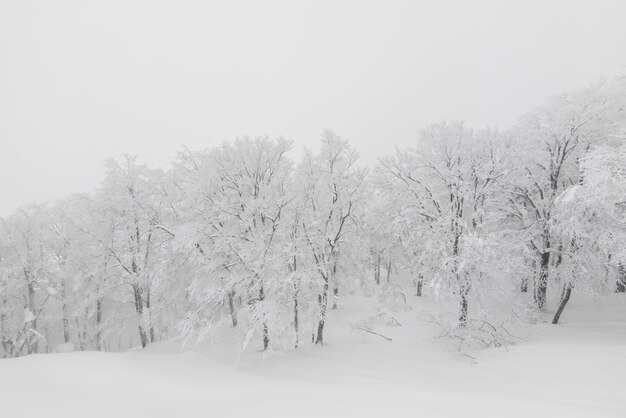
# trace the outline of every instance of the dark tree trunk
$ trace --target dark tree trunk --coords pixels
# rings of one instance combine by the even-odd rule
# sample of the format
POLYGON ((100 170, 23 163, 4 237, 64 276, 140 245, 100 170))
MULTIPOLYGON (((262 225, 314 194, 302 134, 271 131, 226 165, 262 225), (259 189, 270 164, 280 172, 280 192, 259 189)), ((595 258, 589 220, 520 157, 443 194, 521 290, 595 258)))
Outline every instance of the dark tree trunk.
POLYGON ((270 340, 269 339, 269 331, 267 322, 264 319, 263 324, 263 349, 264 351, 268 349, 269 347, 270 340))
POLYGON ((70 342, 69 327, 69 320, 68 309, 66 301, 67 300, 65 280, 63 280, 61 284, 62 313, 63 335, 64 344, 70 342))
MULTIPOLYGON (((468 314, 468 303, 467 296, 469 292, 469 286, 464 282, 462 282, 462 278, 459 274, 458 267, 459 245, 460 238, 461 236, 459 230, 459 219, 462 219, 462 204, 457 201, 457 217, 453 220, 452 229, 454 233, 454 237, 452 251, 454 258, 454 274, 459 285, 459 300, 460 304, 459 311, 459 327, 465 328, 467 324, 468 314)), ((451 195, 451 200, 453 200, 451 195)))
POLYGON ((151 309, 151 292, 150 287, 149 285, 146 289, 146 296, 145 300, 147 313, 146 317, 147 323, 148 321, 149 335, 149 342, 154 342, 156 341, 155 337, 155 333, 152 319, 151 314, 152 314, 151 309))
POLYGON ((143 313, 144 309, 144 304, 139 285, 134 284, 133 289, 134 299, 136 312, 138 316, 138 330, 142 347, 144 348, 149 344, 148 335, 144 327, 144 317, 143 313))
POLYGON ((460 299, 459 322, 459 326, 463 328, 467 327, 468 313, 468 299, 467 301, 468 289, 464 286, 463 286, 460 293, 460 299))
POLYGON ((529 274, 529 276, 522 278, 520 289, 522 293, 527 293, 528 291, 528 286, 530 282, 531 284, 531 280, 536 274, 536 260, 532 260, 532 266, 531 264, 532 271, 533 272, 529 274))
POLYGON ((320 319, 320 321, 318 323, 317 331, 316 335, 316 339, 315 344, 318 344, 323 345, 323 333, 325 321, 324 319, 320 319))
POLYGON ((228 292, 228 297, 229 313, 231 317, 232 325, 233 327, 237 327, 238 321, 236 313, 234 304, 235 292, 236 291, 232 290, 228 292))
POLYGON ((50 341, 50 335, 51 335, 49 326, 47 323, 44 327, 45 343, 45 353, 49 353, 51 352, 50 341))
POLYGON ((299 307, 298 309, 300 286, 300 279, 297 275, 297 256, 293 255, 292 262, 289 268, 294 275, 294 279, 293 285, 294 289, 293 298, 294 320, 293 322, 294 326, 295 342, 293 347, 297 349, 299 345, 299 307))
POLYGON ((318 344, 323 345, 323 333, 325 321, 327 306, 328 302, 329 284, 329 279, 327 275, 322 275, 324 281, 322 293, 321 295, 318 295, 318 302, 320 310, 320 319, 318 323, 316 339, 315 343, 318 344))
MULTIPOLYGON (((29 273, 29 279, 27 287, 28 295, 28 305, 30 312, 36 317, 31 322, 30 328, 36 332, 37 330, 36 307, 35 304, 35 290, 33 284, 33 279, 32 281, 29 273)), ((33 333, 32 333, 27 337, 29 341, 27 345, 27 350, 29 354, 36 353, 39 351, 39 342, 37 336, 33 333)))
MULTIPOLYGON (((95 343, 95 347, 97 351, 102 351, 103 347, 102 334, 103 306, 104 300, 102 293, 102 288, 99 283, 96 283, 96 324, 95 343)), ((102 285, 104 288, 108 275, 108 270, 109 256, 105 254, 102 275, 102 285)))
POLYGON ((424 277, 420 274, 418 277, 416 284, 416 296, 422 296, 423 278, 424 277))
POLYGON ((552 321, 552 324, 557 324, 564 309, 570 298, 572 289, 572 285, 568 283, 564 285, 564 286, 559 306, 556 312, 552 321))
POLYGON ((299 320, 298 313, 299 315, 298 309, 299 285, 295 290, 293 299, 294 303, 294 323, 295 343, 295 347, 293 348, 298 348, 299 344, 299 320))
POLYGON ((63 337, 64 343, 66 343, 70 342, 69 327, 69 320, 66 315, 67 315, 67 308, 64 302, 63 304, 63 337))
MULTIPOLYGON (((558 248, 559 248, 555 263, 555 267, 559 267, 561 264, 563 260, 563 254, 562 256, 563 250, 563 245, 564 244, 560 243, 558 248)), ((574 244, 574 240, 572 240, 572 244, 574 244)))
POLYGON ((549 270, 550 254, 548 251, 544 251, 541 255, 540 260, 540 269, 539 274, 536 285, 535 292, 535 301, 539 309, 543 309, 545 305, 546 301, 547 293, 547 286, 549 270))
POLYGON ((5 291, 2 297, 2 302, 3 308, 0 312, 0 340, 4 353, 4 358, 9 357, 10 349, 11 344, 8 338, 6 327, 7 314, 5 313, 9 310, 7 309, 8 301, 8 297, 5 291))
POLYGON ((528 289, 528 278, 522 278, 521 282, 520 289, 522 293, 527 293, 528 289))
POLYGON ((102 298, 98 297, 96 301, 96 326, 95 343, 95 347, 97 351, 102 351, 102 343, 101 339, 102 339, 101 333, 102 315, 102 298))
POLYGON ((140 267, 138 264, 138 257, 141 252, 140 245, 140 231, 138 225, 138 219, 135 217, 135 234, 130 236, 135 245, 131 262, 132 279, 134 282, 132 285, 136 312, 138 317, 138 330, 142 347, 145 348, 149 342, 149 335, 145 328, 146 320, 144 313, 144 309, 145 303, 143 294, 144 290, 141 286, 139 278, 140 274, 140 267))
MULTIPOLYGON (((78 316, 74 316, 74 320, 76 327, 79 346, 80 351, 84 351, 86 349, 87 335, 87 325, 83 326, 78 316)), ((86 307, 84 314, 84 318, 88 318, 88 310, 86 307)))
POLYGON ((387 282, 390 282, 390 278, 392 265, 392 261, 390 260, 388 261, 387 270, 387 282))
MULTIPOLYGON (((268 349, 270 341, 269 336, 269 331, 267 322, 265 316, 263 312, 262 319, 262 333, 263 349, 264 351, 268 349)), ((264 289, 263 285, 261 285, 259 291, 259 301, 262 302, 264 301, 265 297, 264 289)))
POLYGON ((622 265, 620 264, 618 268, 618 276, 615 287, 615 292, 618 293, 622 293, 626 292, 626 268, 622 265))
POLYGON ((337 309, 337 302, 339 290, 338 287, 338 279, 336 274, 337 268, 336 262, 333 266, 333 271, 332 269, 333 275, 333 302, 332 309, 337 309))

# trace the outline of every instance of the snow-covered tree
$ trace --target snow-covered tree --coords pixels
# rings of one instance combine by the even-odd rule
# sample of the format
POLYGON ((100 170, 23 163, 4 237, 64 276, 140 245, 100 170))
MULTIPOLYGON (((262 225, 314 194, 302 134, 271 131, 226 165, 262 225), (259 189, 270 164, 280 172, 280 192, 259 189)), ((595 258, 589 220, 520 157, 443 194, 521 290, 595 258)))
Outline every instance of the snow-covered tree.
POLYGON ((133 304, 140 341, 143 347, 156 340, 157 336, 154 326, 153 316, 154 304, 161 280, 166 280, 163 275, 165 259, 160 256, 166 243, 172 239, 173 234, 165 225, 166 207, 161 185, 164 174, 160 171, 150 170, 146 167, 137 163, 136 157, 126 156, 122 162, 111 160, 107 161, 107 174, 101 192, 101 202, 107 214, 115 224, 111 241, 107 242, 103 236, 90 234, 100 245, 108 251, 120 278, 120 283, 128 291, 124 294, 133 304))
POLYGON ((514 129, 514 134, 517 138, 517 174, 510 201, 511 213, 519 219, 520 229, 526 230, 528 246, 533 250, 538 267, 534 285, 534 294, 537 305, 541 310, 545 305, 551 262, 556 263, 559 259, 560 247, 564 244, 556 238, 552 232, 554 206, 557 198, 566 188, 578 183, 580 178, 579 160, 591 147, 601 144, 618 128, 616 116, 623 105, 623 99, 616 91, 615 84, 603 81, 578 91, 557 96, 524 117, 518 127, 514 129))
POLYGON ((371 173, 359 163, 357 152, 350 143, 330 131, 324 131, 318 152, 306 151, 296 169, 289 157, 291 142, 284 139, 244 138, 197 152, 183 149, 169 170, 153 170, 138 163, 137 156, 107 161, 103 185, 93 193, 72 196, 51 204, 27 206, 0 221, 0 353, 6 357, 55 350, 121 350, 178 335, 219 339, 229 335, 245 348, 254 340, 265 350, 292 349, 309 342, 323 345, 325 325, 333 309, 344 309, 340 296, 360 291, 369 296, 378 293, 380 302, 396 283, 379 286, 397 269, 410 273, 418 294, 454 302, 451 325, 456 337, 471 335, 474 325, 490 315, 493 306, 536 311, 526 291, 532 287, 536 306, 545 309, 548 286, 561 296, 552 322, 558 322, 573 292, 597 296, 626 290, 626 79, 598 82, 584 89, 557 96, 524 117, 517 126, 507 131, 473 130, 459 122, 435 124, 421 131, 415 146, 397 150, 393 155, 382 158, 371 173))
POLYGON ((626 259, 626 147, 622 138, 620 146, 607 145, 598 147, 586 154, 580 161, 580 183, 569 187, 555 201, 553 232, 563 243, 561 253, 562 260, 559 264, 557 272, 562 287, 559 305, 552 322, 556 324, 570 298, 573 289, 596 295, 607 294, 624 286, 624 267, 626 259))
POLYGON ((358 155, 349 142, 330 131, 323 133, 319 155, 314 155, 307 150, 299 168, 299 175, 307 208, 302 215, 302 231, 319 277, 318 283, 318 298, 319 318, 315 335, 315 344, 323 344, 323 334, 332 286, 337 286, 339 257, 343 246, 347 245, 347 238, 355 227, 354 220, 355 212, 361 210, 363 201, 362 186, 367 172, 357 166, 358 155))
POLYGON ((459 306, 458 323, 464 327, 468 319, 468 299, 472 291, 477 294, 487 290, 484 283, 494 272, 489 267, 497 257, 498 239, 496 231, 499 219, 497 208, 501 201, 500 191, 502 182, 509 169, 507 161, 501 154, 490 132, 474 132, 460 123, 441 123, 430 127, 421 133, 418 146, 408 150, 398 150, 395 156, 382 159, 379 169, 385 179, 380 183, 396 208, 393 220, 406 249, 415 255, 411 268, 419 277, 428 277, 435 293, 456 296, 459 306))
POLYGON ((196 306, 194 313, 188 320, 187 329, 193 331, 206 320, 206 316, 212 311, 215 318, 208 321, 208 325, 220 318, 214 308, 227 301, 233 326, 237 325, 235 310, 245 307, 246 327, 246 344, 255 332, 260 331, 264 350, 269 348, 272 334, 278 331, 270 329, 285 318, 280 302, 283 282, 288 274, 288 262, 279 246, 289 232, 284 216, 291 199, 288 182, 292 166, 286 155, 290 148, 290 142, 283 139, 271 140, 264 138, 249 139, 245 138, 231 143, 225 143, 207 153, 202 159, 196 197, 201 205, 201 217, 195 233, 191 235, 191 245, 200 253, 208 275, 195 281, 192 293, 196 306), (242 302, 235 308, 235 294, 242 298, 242 302))
POLYGON ((2 224, 3 245, 2 264, 2 310, 1 314, 2 344, 6 356, 11 357, 20 355, 25 352, 29 354, 39 352, 41 343, 46 341, 43 334, 44 310, 52 293, 50 285, 49 265, 44 230, 45 208, 41 206, 31 206, 21 209, 5 220, 2 224))

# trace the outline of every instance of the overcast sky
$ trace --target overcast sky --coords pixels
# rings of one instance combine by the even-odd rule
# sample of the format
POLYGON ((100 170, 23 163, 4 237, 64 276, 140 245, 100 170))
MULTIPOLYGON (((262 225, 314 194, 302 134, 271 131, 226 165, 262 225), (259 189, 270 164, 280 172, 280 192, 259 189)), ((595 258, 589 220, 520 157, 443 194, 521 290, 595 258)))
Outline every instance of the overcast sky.
POLYGON ((475 126, 495 125, 506 127, 549 95, 581 86, 601 75, 626 74, 626 1, 362 1, 104 1, 0 1, 0 217, 29 202, 48 200, 96 187, 102 178, 104 158, 135 152, 143 162, 164 168, 183 144, 195 150, 242 135, 284 135, 300 146, 318 141, 322 129, 331 128, 353 142, 367 161, 413 141, 421 127, 443 119, 462 119, 475 126))

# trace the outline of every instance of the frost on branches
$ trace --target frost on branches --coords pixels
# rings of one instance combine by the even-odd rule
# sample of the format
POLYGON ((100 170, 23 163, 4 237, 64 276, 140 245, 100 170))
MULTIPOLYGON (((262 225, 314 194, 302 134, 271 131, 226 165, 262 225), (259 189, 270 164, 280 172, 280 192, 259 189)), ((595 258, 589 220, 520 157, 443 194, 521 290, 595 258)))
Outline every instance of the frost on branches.
POLYGON ((386 321, 388 309, 406 309, 430 297, 450 312, 430 319, 441 325, 442 334, 465 347, 471 341, 483 346, 499 346, 515 340, 513 324, 567 320, 567 303, 579 293, 591 294, 601 304, 603 295, 626 290, 626 81, 605 80, 554 98, 527 114, 511 130, 473 129, 459 122, 441 122, 422 129, 414 145, 383 156, 369 169, 359 160, 356 148, 332 131, 324 132, 318 145, 295 161, 291 142, 285 139, 243 138, 198 151, 183 149, 168 170, 150 170, 135 155, 107 161, 102 187, 92 193, 74 195, 53 203, 26 206, 0 222, 0 356, 9 357, 42 352, 81 350, 120 351, 183 335, 187 341, 234 342, 240 349, 285 350, 326 342, 326 324, 336 319, 333 310, 349 309, 342 299, 357 292, 373 299, 385 313, 355 326, 370 335, 375 321, 386 321))
POLYGON ((421 281, 426 280, 431 293, 436 296, 450 297, 456 300, 458 325, 462 328, 467 325, 471 298, 478 300, 484 295, 501 291, 499 283, 505 268, 500 261, 506 256, 499 226, 502 216, 499 207, 503 200, 502 187, 511 169, 493 132, 475 132, 460 123, 443 123, 430 127, 422 132, 417 146, 407 150, 398 150, 395 156, 384 158, 379 168, 380 186, 392 208, 391 219, 396 226, 399 247, 412 262, 408 265, 412 275, 417 276, 418 293, 421 293, 421 281))

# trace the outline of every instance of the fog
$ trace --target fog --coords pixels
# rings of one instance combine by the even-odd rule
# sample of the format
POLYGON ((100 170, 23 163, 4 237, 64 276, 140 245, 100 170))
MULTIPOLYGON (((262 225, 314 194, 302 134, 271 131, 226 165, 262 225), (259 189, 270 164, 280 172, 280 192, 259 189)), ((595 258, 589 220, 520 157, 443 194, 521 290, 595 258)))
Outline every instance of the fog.
POLYGON ((443 119, 461 119, 474 126, 510 126, 524 112, 541 103, 546 96, 584 85, 598 76, 625 73, 626 5, 623 1, 488 1, 298 2, 260 2, 248 1, 206 2, 110 1, 104 2, 0 1, 0 217, 29 202, 48 200, 95 188, 103 177, 103 159, 125 153, 139 154, 142 162, 164 168, 182 146, 198 149, 243 135, 285 136, 295 142, 296 151, 309 144, 313 147, 326 127, 351 140, 368 163, 378 156, 414 141, 420 128, 443 119))

